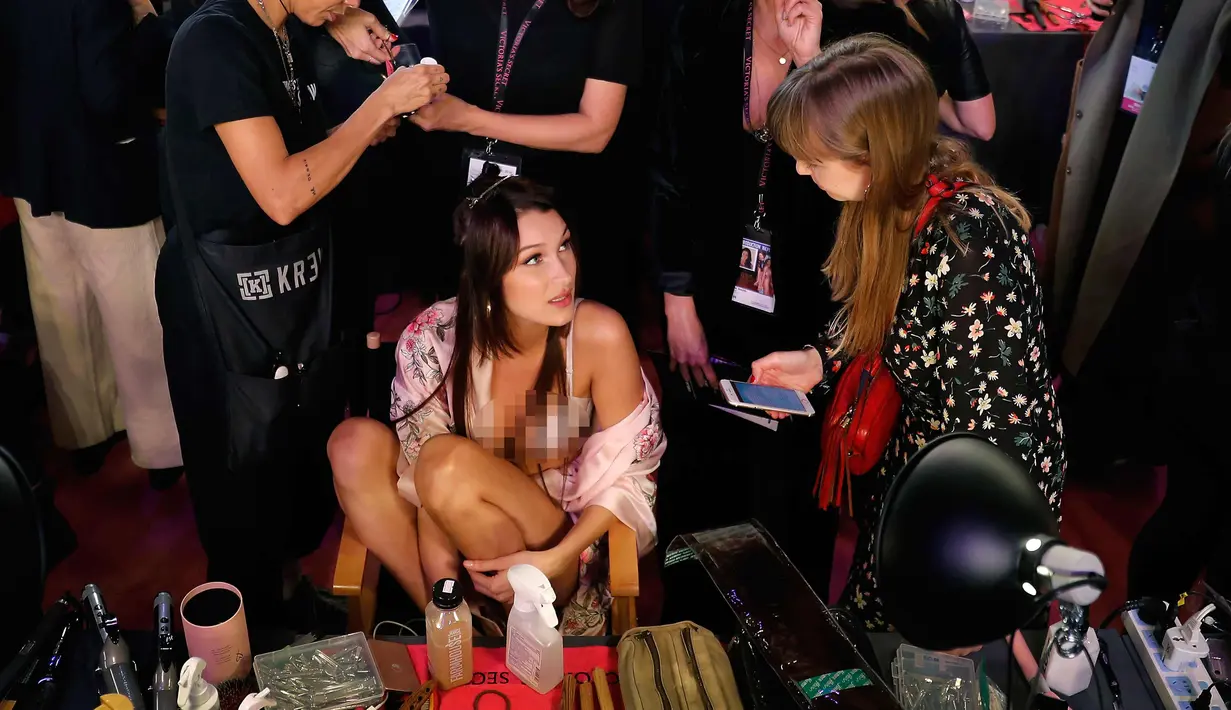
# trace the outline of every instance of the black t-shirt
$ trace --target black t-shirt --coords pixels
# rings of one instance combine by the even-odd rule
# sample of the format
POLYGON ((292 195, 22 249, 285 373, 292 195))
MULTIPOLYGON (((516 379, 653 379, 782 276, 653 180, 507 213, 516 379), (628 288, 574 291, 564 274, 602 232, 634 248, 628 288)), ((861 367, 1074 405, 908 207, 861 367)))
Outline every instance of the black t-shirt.
POLYGON ((911 25, 905 12, 891 2, 864 2, 851 9, 830 4, 826 6, 823 30, 826 42, 864 33, 877 33, 885 35, 910 49, 928 65, 940 96, 947 92, 955 101, 972 101, 988 95, 991 91, 978 50, 971 35, 962 9, 956 0, 909 0, 906 7, 925 34, 911 25))
MULTIPOLYGON (((504 99, 502 113, 528 115, 558 115, 578 112, 586 80, 595 79, 632 87, 641 76, 641 0, 603 0, 591 15, 580 19, 570 11, 565 0, 546 0, 528 29, 518 50, 504 99)), ((484 110, 492 110, 501 0, 429 0, 428 11, 434 56, 450 73, 449 93, 484 110)), ((558 185, 593 162, 573 153, 542 151, 501 144, 494 150, 521 156, 524 175, 543 182, 558 185)), ((486 145, 483 138, 444 133, 431 136, 438 149, 437 174, 460 191, 464 186, 462 150, 486 145)), ((508 0, 509 48, 534 0, 508 0)))
POLYGON ((737 284, 753 285, 761 269, 740 269, 746 226, 753 222, 766 146, 743 130, 743 42, 750 0, 686 0, 674 27, 658 130, 655 184, 659 191, 654 232, 667 292, 693 294, 712 354, 744 364, 775 350, 798 349, 821 331, 836 310, 821 269, 834 241, 834 228, 841 206, 795 170, 795 160, 775 146, 772 151, 765 194, 766 214, 763 225, 772 233, 770 248, 774 310, 772 314, 731 301, 737 284))
POLYGON ((166 145, 173 186, 178 188, 183 214, 176 214, 177 225, 186 225, 199 237, 218 230, 227 230, 226 243, 262 244, 299 229, 317 207, 286 228, 278 225, 263 212, 241 179, 215 129, 216 124, 271 115, 277 123, 289 153, 302 151, 325 138, 325 121, 316 99, 317 90, 305 27, 292 18, 288 23, 295 74, 299 82, 301 107, 296 109, 285 87, 286 69, 274 34, 245 0, 209 0, 182 25, 174 42, 167 66, 167 112, 166 145))

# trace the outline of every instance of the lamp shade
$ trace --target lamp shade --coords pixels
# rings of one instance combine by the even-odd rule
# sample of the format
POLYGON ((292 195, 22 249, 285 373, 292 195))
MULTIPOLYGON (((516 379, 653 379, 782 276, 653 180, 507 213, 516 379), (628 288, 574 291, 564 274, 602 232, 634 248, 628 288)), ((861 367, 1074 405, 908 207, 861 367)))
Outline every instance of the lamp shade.
POLYGON ((1040 489, 1028 477, 1024 467, 981 436, 963 433, 941 436, 916 453, 898 475, 884 502, 875 552, 879 590, 887 619, 911 644, 938 650, 978 645, 1005 636, 1030 621, 1037 612, 1036 593, 1028 583, 1029 572, 1022 569, 1024 553, 1057 534, 1059 527, 1040 489))

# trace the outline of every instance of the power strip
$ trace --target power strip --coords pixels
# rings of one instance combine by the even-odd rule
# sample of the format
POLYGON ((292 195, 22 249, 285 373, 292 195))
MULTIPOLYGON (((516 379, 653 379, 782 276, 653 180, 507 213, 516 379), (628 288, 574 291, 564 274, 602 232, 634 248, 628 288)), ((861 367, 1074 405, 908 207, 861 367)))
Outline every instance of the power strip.
MULTIPOLYGON (((1192 710, 1192 702, 1214 683, 1203 663, 1195 661, 1189 663, 1187 668, 1177 671, 1172 671, 1163 665, 1163 648, 1154 636, 1155 626, 1142 622, 1137 611, 1130 611, 1121 615, 1127 635, 1130 637, 1159 696, 1169 710, 1192 710)), ((1210 710, 1229 710, 1216 689, 1212 694, 1210 710)))

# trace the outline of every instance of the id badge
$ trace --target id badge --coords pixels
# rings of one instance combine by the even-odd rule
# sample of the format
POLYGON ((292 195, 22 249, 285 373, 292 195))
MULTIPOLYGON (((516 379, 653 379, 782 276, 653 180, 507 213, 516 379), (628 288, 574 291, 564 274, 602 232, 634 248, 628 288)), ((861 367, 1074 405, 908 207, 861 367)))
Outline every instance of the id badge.
POLYGON ((1124 111, 1134 114, 1139 115, 1143 106, 1158 63, 1136 56, 1132 55, 1120 107, 1124 111))
POLYGON ((731 300, 741 305, 772 314, 775 308, 775 298, 772 273, 771 232, 747 224, 739 258, 739 272, 731 300))
POLYGON ((489 170, 500 177, 514 177, 521 174, 521 158, 511 155, 491 152, 479 149, 472 149, 464 152, 464 165, 466 172, 466 185, 469 185, 489 170))

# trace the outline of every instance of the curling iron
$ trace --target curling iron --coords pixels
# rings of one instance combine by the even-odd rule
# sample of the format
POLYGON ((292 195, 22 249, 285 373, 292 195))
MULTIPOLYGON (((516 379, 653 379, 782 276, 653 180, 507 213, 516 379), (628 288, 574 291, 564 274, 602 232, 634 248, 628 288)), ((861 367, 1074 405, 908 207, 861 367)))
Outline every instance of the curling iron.
POLYGON ((178 670, 173 659, 173 601, 169 592, 160 592, 154 599, 154 626, 156 633, 157 664, 153 671, 152 692, 154 710, 177 710, 178 670))
POLYGON ((76 639, 81 620, 80 607, 76 600, 66 595, 49 608, 16 656, 0 673, 0 697, 9 696, 19 700, 18 708, 40 707, 37 701, 41 693, 44 698, 42 707, 55 707, 55 681, 59 679, 60 659, 70 651, 76 639), (44 689, 40 687, 47 682, 52 682, 51 687, 44 689), (37 682, 39 686, 32 686, 31 682, 37 682))
POLYGON ((103 644, 97 672, 104 694, 119 694, 125 696, 132 702, 133 710, 145 710, 144 699, 138 685, 136 669, 131 657, 130 649, 120 634, 116 617, 108 612, 99 587, 93 584, 87 584, 83 590, 82 600, 91 616, 100 635, 103 644))

